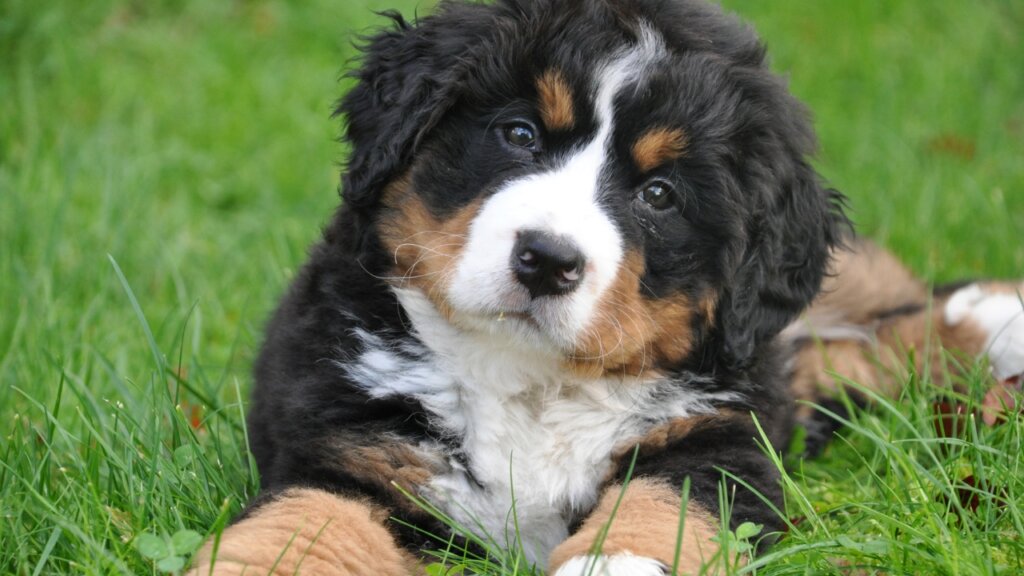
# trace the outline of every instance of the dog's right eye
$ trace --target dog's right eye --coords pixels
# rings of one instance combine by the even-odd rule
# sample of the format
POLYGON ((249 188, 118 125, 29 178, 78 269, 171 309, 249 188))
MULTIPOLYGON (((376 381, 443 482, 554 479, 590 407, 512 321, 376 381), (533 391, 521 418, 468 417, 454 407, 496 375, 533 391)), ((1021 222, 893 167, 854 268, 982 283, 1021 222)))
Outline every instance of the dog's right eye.
POLYGON ((536 132, 534 128, 528 124, 524 123, 514 123, 505 127, 504 132, 504 136, 507 142, 514 146, 524 148, 531 150, 536 150, 538 146, 536 132))

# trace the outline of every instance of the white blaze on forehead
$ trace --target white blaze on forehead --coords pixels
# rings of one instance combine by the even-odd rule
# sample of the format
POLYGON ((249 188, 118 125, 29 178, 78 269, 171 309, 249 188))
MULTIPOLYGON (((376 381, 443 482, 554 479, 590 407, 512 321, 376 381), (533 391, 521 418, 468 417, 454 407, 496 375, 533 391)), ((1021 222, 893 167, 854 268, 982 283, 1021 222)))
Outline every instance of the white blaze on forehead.
POLYGON ((485 202, 470 228, 468 241, 456 266, 447 297, 456 313, 490 316, 508 312, 529 313, 558 346, 570 348, 593 318, 600 298, 614 280, 622 262, 624 249, 620 232, 600 205, 601 177, 608 160, 614 126, 614 103, 616 96, 645 74, 647 69, 664 55, 664 47, 658 35, 643 25, 638 44, 620 53, 604 65, 597 76, 594 105, 599 130, 593 139, 577 150, 558 169, 524 177, 507 183, 485 202), (537 230, 563 237, 575 243, 587 262, 582 285, 569 295, 531 299, 526 289, 517 282, 510 265, 518 231, 537 230))

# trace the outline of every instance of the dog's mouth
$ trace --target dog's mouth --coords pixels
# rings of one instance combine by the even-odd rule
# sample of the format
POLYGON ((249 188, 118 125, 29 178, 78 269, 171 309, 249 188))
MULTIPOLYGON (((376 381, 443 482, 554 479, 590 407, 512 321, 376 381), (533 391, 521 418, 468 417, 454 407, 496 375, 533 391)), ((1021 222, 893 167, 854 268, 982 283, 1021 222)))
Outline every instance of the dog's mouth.
POLYGON ((548 335, 548 331, 544 329, 544 323, 533 313, 526 311, 501 311, 491 317, 490 321, 495 329, 502 332, 504 328, 512 329, 516 332, 525 329, 533 333, 548 335))
POLYGON ((494 316, 493 320, 498 323, 514 321, 519 321, 537 325, 535 318, 528 312, 520 311, 500 311, 494 316))
POLYGON ((553 319, 546 307, 537 305, 536 301, 528 301, 525 305, 501 307, 495 311, 466 311, 471 315, 476 317, 478 321, 481 321, 499 330, 503 325, 512 326, 524 325, 544 333, 546 326, 550 324, 553 319))
POLYGON ((449 322, 463 330, 485 333, 507 339, 510 343, 530 343, 530 347, 536 346, 549 351, 568 353, 574 350, 577 328, 571 324, 579 321, 574 318, 571 308, 571 299, 563 297, 550 297, 539 299, 528 299, 524 302, 506 302, 501 306, 490 309, 461 308, 456 306, 449 307, 449 322))

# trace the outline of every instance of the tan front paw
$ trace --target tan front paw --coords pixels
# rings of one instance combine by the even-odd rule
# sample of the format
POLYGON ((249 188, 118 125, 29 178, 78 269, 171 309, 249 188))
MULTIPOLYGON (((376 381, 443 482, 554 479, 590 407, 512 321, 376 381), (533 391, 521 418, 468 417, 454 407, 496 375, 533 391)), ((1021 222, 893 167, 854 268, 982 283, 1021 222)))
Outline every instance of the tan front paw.
POLYGON ((623 495, 621 485, 607 489, 599 504, 576 533, 556 548, 550 556, 549 572, 561 576, 576 576, 584 568, 594 568, 593 574, 626 574, 653 575, 668 574, 674 564, 682 574, 696 573, 718 550, 718 545, 711 539, 718 534, 718 527, 709 514, 691 501, 685 511, 686 516, 681 541, 679 535, 682 502, 675 489, 657 480, 638 479, 630 483, 623 495), (598 541, 601 550, 593 550, 598 541))

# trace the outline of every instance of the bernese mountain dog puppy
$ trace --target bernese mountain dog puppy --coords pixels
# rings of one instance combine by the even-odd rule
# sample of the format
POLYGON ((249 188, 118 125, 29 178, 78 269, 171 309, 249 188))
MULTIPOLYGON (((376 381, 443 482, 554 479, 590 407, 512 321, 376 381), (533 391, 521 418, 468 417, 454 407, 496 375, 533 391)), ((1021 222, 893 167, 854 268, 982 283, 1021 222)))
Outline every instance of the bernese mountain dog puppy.
MULTIPOLYGON (((689 574, 717 552, 720 483, 725 479, 732 523, 752 521, 778 531, 782 495, 777 471, 758 443, 758 424, 775 447, 785 446, 797 419, 816 425, 811 410, 797 411, 794 398, 826 402, 837 372, 884 391, 898 385, 909 347, 940 354, 941 344, 973 357, 987 352, 999 377, 1024 372, 1024 317, 1014 284, 981 283, 935 294, 883 250, 852 238, 841 194, 827 187, 808 160, 816 144, 807 112, 766 64, 765 49, 750 29, 716 7, 697 0, 497 0, 491 3, 442 2, 435 13, 412 24, 393 14, 394 25, 370 38, 353 88, 340 103, 350 149, 338 210, 270 322, 258 364, 248 429, 264 492, 199 558, 196 571, 354 575, 396 575, 423 572, 418 552, 434 544, 423 533, 448 534, 408 493, 427 501, 462 526, 523 551, 529 560, 559 576, 665 574, 672 565, 689 574), (680 512, 687 515, 676 558, 680 512), (680 497, 685 478, 690 483, 687 504, 680 497)), ((921 367, 942 365, 919 353, 921 367)))

